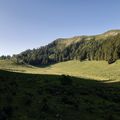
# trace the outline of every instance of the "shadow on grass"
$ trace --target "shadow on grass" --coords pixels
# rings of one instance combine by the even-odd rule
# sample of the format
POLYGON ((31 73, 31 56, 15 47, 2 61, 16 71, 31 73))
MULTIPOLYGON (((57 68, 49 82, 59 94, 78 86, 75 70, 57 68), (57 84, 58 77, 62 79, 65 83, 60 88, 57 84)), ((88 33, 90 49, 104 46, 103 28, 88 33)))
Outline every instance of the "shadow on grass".
POLYGON ((63 75, 49 75, 29 74, 10 72, 2 70, 0 70, 0 120, 6 120, 8 119, 17 120, 69 120, 119 120, 120 118, 120 82, 108 83, 104 83, 103 81, 91 80, 87 79, 79 78, 63 75))

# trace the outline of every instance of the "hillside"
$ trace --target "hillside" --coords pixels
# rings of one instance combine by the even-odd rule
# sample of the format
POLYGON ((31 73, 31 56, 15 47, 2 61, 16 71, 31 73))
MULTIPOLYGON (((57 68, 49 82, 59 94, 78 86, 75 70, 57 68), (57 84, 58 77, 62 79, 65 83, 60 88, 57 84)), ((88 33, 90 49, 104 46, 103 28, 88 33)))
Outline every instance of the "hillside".
POLYGON ((119 120, 120 118, 120 83, 104 83, 93 80, 84 79, 66 76, 62 75, 63 76, 53 75, 48 75, 28 74, 8 72, 1 70, 0 71, 0 120, 119 120))
POLYGON ((108 80, 107 82, 111 82, 120 81, 120 62, 119 60, 114 63, 110 65, 105 61, 85 61, 81 62, 77 60, 74 60, 63 62, 58 63, 50 65, 44 66, 46 65, 38 66, 38 67, 26 65, 19 65, 13 62, 14 61, 4 60, 0 60, 0 69, 5 70, 19 72, 25 73, 38 74, 52 74, 61 75, 63 74, 73 76, 92 79, 103 80, 105 81, 108 80))
POLYGON ((90 36, 78 36, 71 38, 60 38, 45 46, 41 47, 37 49, 29 50, 27 50, 19 54, 14 56, 14 58, 16 58, 18 63, 20 63, 20 62, 29 64, 34 65, 44 65, 51 64, 64 61, 72 60, 76 59, 81 61, 88 60, 106 60, 110 64, 114 62, 120 58, 120 30, 112 30, 102 34, 90 36))

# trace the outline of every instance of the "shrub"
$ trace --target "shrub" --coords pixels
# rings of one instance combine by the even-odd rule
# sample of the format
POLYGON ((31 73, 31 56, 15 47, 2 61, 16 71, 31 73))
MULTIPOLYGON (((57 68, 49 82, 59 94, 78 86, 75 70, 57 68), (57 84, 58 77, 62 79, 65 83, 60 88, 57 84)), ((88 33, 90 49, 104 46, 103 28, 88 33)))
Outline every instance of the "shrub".
POLYGON ((115 60, 111 58, 111 59, 108 60, 108 64, 111 64, 115 62, 117 60, 115 60))
POLYGON ((64 85, 72 85, 73 81, 72 80, 69 76, 63 75, 61 77, 61 84, 64 85))

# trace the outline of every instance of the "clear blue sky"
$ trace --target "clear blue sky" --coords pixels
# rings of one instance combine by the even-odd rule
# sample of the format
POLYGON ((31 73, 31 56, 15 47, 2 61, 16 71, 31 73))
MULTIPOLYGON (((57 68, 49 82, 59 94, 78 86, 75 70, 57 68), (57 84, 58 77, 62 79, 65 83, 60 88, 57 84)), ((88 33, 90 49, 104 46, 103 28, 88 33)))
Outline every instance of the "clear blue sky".
POLYGON ((57 38, 66 37, 71 37, 73 36, 86 34, 88 35, 101 33, 111 29, 119 29, 120 27, 120 0, 0 0, 0 55, 5 54, 5 55, 10 54, 19 53, 24 50, 29 49, 36 48, 49 43, 57 38))

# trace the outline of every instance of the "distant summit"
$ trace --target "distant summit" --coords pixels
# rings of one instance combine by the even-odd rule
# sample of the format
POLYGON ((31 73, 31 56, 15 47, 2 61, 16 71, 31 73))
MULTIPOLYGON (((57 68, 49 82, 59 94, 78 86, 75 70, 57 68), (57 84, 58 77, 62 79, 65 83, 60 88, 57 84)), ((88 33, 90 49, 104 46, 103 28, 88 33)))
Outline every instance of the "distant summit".
POLYGON ((117 32, 115 33, 120 33, 120 29, 113 29, 115 30, 110 30, 104 33, 110 33, 115 32, 113 33, 117 32))
POLYGON ((120 32, 120 30, 110 30, 106 32, 103 34, 109 36, 114 35, 112 36, 119 34, 120 32))

